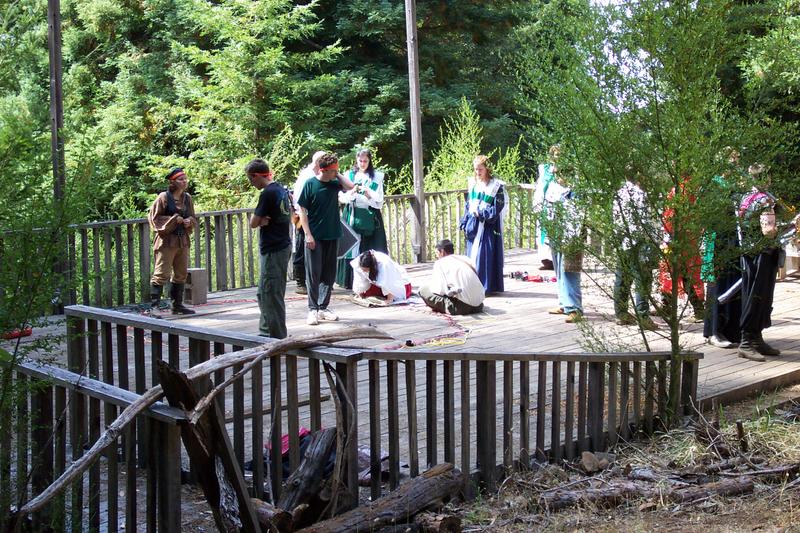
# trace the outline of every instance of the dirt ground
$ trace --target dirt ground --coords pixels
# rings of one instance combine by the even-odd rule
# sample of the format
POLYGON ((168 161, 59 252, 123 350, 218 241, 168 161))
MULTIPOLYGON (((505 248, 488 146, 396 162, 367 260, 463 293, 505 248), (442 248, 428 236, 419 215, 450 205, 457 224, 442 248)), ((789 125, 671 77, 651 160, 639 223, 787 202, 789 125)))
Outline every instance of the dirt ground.
MULTIPOLYGON (((677 504, 641 500, 613 509, 600 509, 587 506, 550 513, 543 512, 534 504, 541 485, 531 490, 531 480, 521 479, 508 479, 496 497, 482 499, 460 507, 465 532, 493 531, 500 532, 564 531, 623 532, 779 532, 800 531, 800 484, 756 484, 754 493, 737 497, 717 497, 691 504, 677 504)), ((795 406, 790 400, 800 399, 800 385, 778 391, 770 396, 763 396, 721 408, 720 420, 724 430, 731 429, 736 420, 745 420, 752 451, 765 457, 771 465, 800 463, 800 449, 794 449, 800 441, 800 422, 787 422, 781 417, 795 406)), ((704 460, 688 443, 692 438, 691 433, 684 430, 657 437, 647 443, 632 443, 618 451, 617 463, 675 468, 704 460)), ((579 476, 566 474, 561 484, 579 476)))

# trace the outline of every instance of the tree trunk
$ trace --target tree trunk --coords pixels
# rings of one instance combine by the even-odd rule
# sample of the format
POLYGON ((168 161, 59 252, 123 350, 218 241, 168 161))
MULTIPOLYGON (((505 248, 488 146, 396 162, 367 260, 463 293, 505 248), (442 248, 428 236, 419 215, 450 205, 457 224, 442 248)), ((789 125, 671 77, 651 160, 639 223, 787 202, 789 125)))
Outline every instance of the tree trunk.
POLYGON ((318 519, 323 510, 324 506, 308 505, 300 506, 308 503, 318 494, 324 480, 324 470, 336 442, 336 428, 328 428, 314 433, 304 455, 303 460, 298 468, 293 472, 284 485, 278 504, 278 508, 288 510, 292 515, 295 526, 304 523, 312 523, 318 519))
POLYGON ((290 513, 284 510, 275 507, 269 503, 256 498, 251 498, 251 503, 257 516, 258 521, 263 531, 277 531, 281 533, 291 533, 293 529, 292 517, 290 513))
POLYGON ((334 518, 313 525, 301 531, 308 533, 337 533, 343 531, 373 531, 389 525, 406 523, 415 515, 421 511, 433 508, 438 508, 453 495, 459 493, 463 484, 463 474, 448 463, 443 463, 432 468, 421 475, 412 479, 394 491, 368 505, 362 506, 334 518))

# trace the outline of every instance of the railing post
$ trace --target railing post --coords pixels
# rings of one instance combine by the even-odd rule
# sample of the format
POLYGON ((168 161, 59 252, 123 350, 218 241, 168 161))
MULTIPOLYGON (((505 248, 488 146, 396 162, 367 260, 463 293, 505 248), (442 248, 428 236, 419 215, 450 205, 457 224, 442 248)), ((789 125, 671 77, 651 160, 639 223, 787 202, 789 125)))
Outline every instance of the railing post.
POLYGON ((150 301, 150 280, 151 276, 150 271, 151 257, 150 228, 148 222, 144 222, 139 225, 139 270, 141 274, 141 297, 143 302, 150 301))
POLYGON ((605 445, 603 421, 604 415, 605 381, 605 363, 599 362, 589 362, 588 390, 588 430, 590 441, 590 449, 593 451, 601 451, 605 450, 605 445))
POLYGON ((496 370, 494 361, 476 361, 476 380, 477 420, 476 424, 477 442, 477 461, 482 481, 486 490, 490 492, 495 490, 496 447, 496 370))
POLYGON ((696 359, 688 359, 681 362, 682 369, 681 390, 681 413, 686 416, 694 414, 694 410, 698 407, 697 402, 697 386, 699 366, 699 361, 696 359))
MULTIPOLYGON (((84 375, 86 368, 86 345, 84 336, 85 326, 83 317, 67 316, 67 354, 69 370, 80 375, 84 375)), ((80 392, 70 391, 70 442, 72 453, 72 461, 76 460, 82 456, 84 444, 86 440, 86 399, 80 392)), ((73 530, 80 530, 83 521, 82 514, 84 506, 83 497, 83 481, 80 479, 72 485, 71 523, 73 530)))
POLYGON ((158 456, 158 475, 156 484, 158 493, 158 517, 159 531, 180 531, 181 527, 181 435, 179 426, 153 420, 151 427, 156 433, 159 451, 158 456))

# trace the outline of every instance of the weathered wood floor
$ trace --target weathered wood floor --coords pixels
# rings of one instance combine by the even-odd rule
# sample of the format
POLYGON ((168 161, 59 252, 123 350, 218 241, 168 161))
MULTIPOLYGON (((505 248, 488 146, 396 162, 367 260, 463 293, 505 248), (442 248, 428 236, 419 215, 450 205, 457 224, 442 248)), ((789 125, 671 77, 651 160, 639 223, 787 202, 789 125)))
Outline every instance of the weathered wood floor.
MULTIPOLYGON (((611 300, 603 291, 610 291, 612 280, 607 273, 599 272, 583 275, 584 304, 588 321, 580 328, 564 322, 564 316, 548 315, 546 310, 556 304, 556 283, 526 282, 507 278, 504 293, 487 298, 484 313, 463 317, 450 317, 430 312, 424 305, 408 305, 367 309, 349 302, 349 292, 336 288, 330 306, 341 317, 338 322, 309 326, 304 323, 307 312, 306 297, 294 294, 294 283, 287 286, 287 323, 290 334, 306 334, 322 329, 369 322, 390 333, 397 340, 389 342, 363 342, 357 345, 403 350, 414 350, 403 345, 409 340, 427 350, 456 351, 586 351, 594 343, 603 342, 608 350, 634 349, 643 350, 644 346, 636 328, 614 326, 611 300)), ((758 392, 766 392, 780 384, 800 380, 800 284, 791 280, 777 283, 772 327, 765 331, 765 338, 784 353, 761 364, 737 357, 735 350, 724 350, 705 344, 701 325, 685 321, 682 326, 684 347, 705 353, 700 365, 699 397, 731 399, 758 392)), ((176 319, 187 324, 257 334, 259 312, 255 298, 255 288, 211 294, 207 305, 197 306, 198 315, 176 319)), ((538 274, 536 253, 528 251, 511 251, 506 258, 505 272, 526 271, 538 274)), ((647 333, 650 349, 668 350, 668 342, 661 337, 667 330, 659 318, 654 318, 662 327, 662 332, 647 333)), ((432 265, 412 265, 408 270, 415 287, 424 284, 432 265)))

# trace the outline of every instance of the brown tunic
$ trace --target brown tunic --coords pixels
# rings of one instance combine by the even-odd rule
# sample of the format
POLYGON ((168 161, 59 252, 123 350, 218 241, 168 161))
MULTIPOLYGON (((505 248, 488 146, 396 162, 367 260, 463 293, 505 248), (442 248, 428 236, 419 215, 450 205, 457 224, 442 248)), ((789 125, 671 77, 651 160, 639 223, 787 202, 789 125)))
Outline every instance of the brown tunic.
MULTIPOLYGON (((194 228, 194 224, 188 228, 185 228, 183 235, 177 235, 173 232, 178 226, 177 217, 180 215, 167 215, 167 196, 170 192, 166 191, 159 194, 149 210, 148 218, 151 228, 156 234, 154 242, 154 250, 157 251, 164 247, 177 248, 190 248, 190 234, 194 228)), ((187 204, 186 209, 189 217, 195 218, 195 213, 192 198, 187 192, 182 198, 186 198, 187 204)), ((184 207, 182 201, 176 201, 176 206, 179 210, 184 207)))

